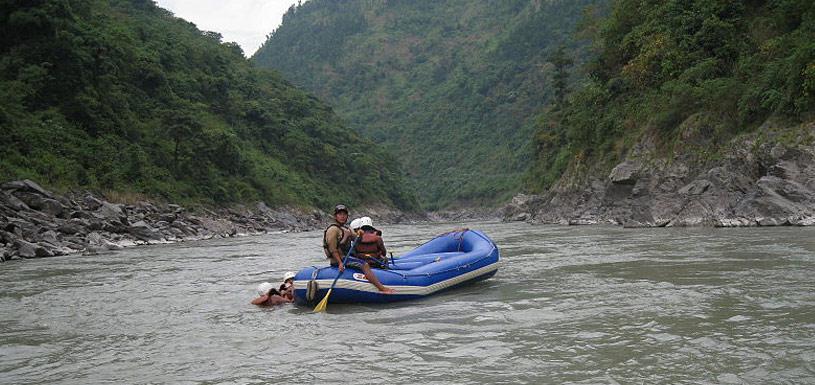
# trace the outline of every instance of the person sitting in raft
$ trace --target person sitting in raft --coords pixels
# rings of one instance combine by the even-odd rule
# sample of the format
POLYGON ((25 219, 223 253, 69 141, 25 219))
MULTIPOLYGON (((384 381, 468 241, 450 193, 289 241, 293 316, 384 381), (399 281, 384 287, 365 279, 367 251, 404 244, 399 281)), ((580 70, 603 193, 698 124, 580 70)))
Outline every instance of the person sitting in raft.
POLYGON ((380 231, 373 227, 372 219, 369 217, 362 217, 357 220, 358 229, 361 231, 361 238, 355 245, 354 256, 367 262, 373 267, 382 269, 387 267, 386 257, 387 253, 380 231))
POLYGON ((344 272, 345 268, 348 267, 362 271, 366 279, 372 284, 381 292, 387 294, 394 293, 394 290, 382 285, 376 276, 372 271, 370 266, 366 261, 353 257, 348 257, 347 263, 343 263, 343 259, 350 250, 351 241, 353 236, 351 230, 346 226, 349 212, 345 205, 340 204, 335 207, 334 212, 334 218, 335 222, 328 226, 324 232, 323 246, 326 257, 329 259, 331 266, 337 267, 340 273, 344 272))
POLYGON ((292 299, 287 298, 281 294, 278 290, 274 288, 274 285, 268 282, 264 282, 258 285, 257 289, 259 297, 251 301, 252 304, 260 306, 273 306, 292 302, 292 299))

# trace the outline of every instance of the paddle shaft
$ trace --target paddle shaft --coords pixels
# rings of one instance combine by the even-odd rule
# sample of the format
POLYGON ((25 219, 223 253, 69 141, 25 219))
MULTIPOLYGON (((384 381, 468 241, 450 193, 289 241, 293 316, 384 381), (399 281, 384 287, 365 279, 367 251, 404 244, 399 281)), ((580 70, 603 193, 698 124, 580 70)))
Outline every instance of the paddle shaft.
MULTIPOLYGON (((358 237, 351 241, 349 250, 345 257, 343 258, 342 262, 343 266, 346 264, 347 260, 353 252, 354 250, 355 245, 359 239, 359 237, 358 237)), ((343 274, 340 270, 339 272, 339 265, 338 268, 338 273, 331 285, 329 290, 333 289, 333 288, 341 275, 343 274)))

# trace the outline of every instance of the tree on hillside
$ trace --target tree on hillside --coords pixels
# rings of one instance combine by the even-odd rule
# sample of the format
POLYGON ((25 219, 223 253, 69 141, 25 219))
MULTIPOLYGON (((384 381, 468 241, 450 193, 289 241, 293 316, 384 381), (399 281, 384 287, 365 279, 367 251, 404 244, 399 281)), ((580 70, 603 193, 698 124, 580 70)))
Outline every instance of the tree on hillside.
POLYGON ((548 60, 554 67, 552 78, 552 86, 554 89, 554 104, 557 109, 562 109, 564 105, 566 96, 568 93, 568 81, 569 77, 568 68, 575 62, 565 53, 565 47, 562 43, 556 50, 549 55, 548 60))

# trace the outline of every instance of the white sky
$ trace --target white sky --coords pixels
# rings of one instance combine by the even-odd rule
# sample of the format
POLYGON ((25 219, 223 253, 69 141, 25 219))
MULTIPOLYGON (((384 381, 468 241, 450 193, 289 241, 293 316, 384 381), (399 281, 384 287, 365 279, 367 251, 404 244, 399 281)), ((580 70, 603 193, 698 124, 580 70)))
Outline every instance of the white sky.
POLYGON ((193 23, 201 30, 221 33, 224 42, 236 42, 243 49, 245 56, 251 56, 265 40, 266 36, 279 26, 282 21, 282 16, 292 4, 296 4, 299 0, 155 0, 160 7, 170 10, 177 16, 193 23))

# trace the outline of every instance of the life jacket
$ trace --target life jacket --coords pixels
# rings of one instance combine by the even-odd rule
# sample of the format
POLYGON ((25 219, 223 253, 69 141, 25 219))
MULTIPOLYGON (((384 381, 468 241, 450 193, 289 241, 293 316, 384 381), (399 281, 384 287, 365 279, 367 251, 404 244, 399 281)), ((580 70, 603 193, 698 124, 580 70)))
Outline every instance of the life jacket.
POLYGON ((355 255, 360 256, 369 256, 378 257, 382 256, 379 246, 379 241, 380 237, 375 233, 367 233, 367 232, 363 234, 361 239, 355 245, 355 255))
POLYGON ((350 229, 346 226, 342 226, 336 223, 333 223, 324 230, 323 243, 323 247, 325 254, 327 258, 332 258, 331 254, 328 248, 327 235, 328 230, 332 227, 339 227, 341 235, 337 239, 337 244, 340 251, 343 256, 347 254, 350 249, 351 238, 351 234, 350 229))

